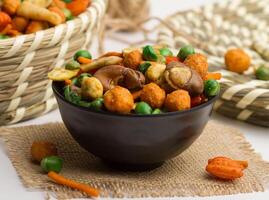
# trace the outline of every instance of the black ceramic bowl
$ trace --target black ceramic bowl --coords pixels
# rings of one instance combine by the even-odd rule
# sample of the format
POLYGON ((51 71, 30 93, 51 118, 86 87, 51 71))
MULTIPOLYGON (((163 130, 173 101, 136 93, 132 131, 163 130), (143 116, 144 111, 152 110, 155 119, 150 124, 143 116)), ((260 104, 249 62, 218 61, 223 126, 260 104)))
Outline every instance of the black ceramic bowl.
POLYGON ((83 107, 78 106, 66 101, 63 95, 63 84, 55 82, 53 84, 53 90, 57 100, 63 121, 69 131, 77 142, 84 148, 91 153, 99 157, 107 162, 112 163, 127 169, 143 170, 156 167, 160 165, 165 161, 178 155, 190 146, 202 132, 210 117, 213 105, 217 97, 215 97, 207 102, 188 111, 176 112, 171 112, 158 115, 123 115, 107 112, 96 112, 83 107))

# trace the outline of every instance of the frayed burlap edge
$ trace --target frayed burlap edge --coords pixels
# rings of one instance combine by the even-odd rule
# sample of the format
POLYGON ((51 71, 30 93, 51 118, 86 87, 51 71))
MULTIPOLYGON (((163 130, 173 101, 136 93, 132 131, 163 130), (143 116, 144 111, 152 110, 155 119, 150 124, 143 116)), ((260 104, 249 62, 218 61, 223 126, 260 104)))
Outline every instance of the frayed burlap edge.
MULTIPOLYGON (((201 186, 199 183, 188 184, 178 187, 179 183, 175 182, 172 186, 169 182, 169 188, 175 188, 175 190, 166 190, 167 186, 165 181, 158 185, 154 184, 154 187, 149 186, 138 188, 138 185, 134 190, 132 183, 123 182, 107 180, 106 182, 95 183, 90 181, 88 183, 98 188, 102 191, 101 197, 108 197, 120 198, 127 197, 131 198, 150 197, 160 197, 159 192, 161 189, 162 193, 162 197, 191 196, 207 196, 224 195, 225 190, 225 195, 229 195, 241 193, 250 193, 249 189, 239 191, 225 185, 214 184, 201 186), (191 187, 195 189, 195 193, 191 193, 187 188, 191 187), (140 194, 136 193, 139 188, 140 194)), ((58 187, 58 185, 53 186, 49 179, 47 183, 35 181, 34 182, 30 179, 26 179, 23 170, 21 168, 21 163, 17 161, 15 152, 13 151, 9 141, 8 136, 12 134, 16 134, 13 129, 7 128, 0 128, 0 135, 9 150, 7 153, 20 178, 20 179, 25 187, 31 189, 38 189, 47 192, 46 198, 49 199, 51 195, 55 195, 57 199, 81 198, 86 196, 78 191, 71 190, 66 187, 58 187)), ((230 139, 234 140, 244 155, 255 164, 255 169, 251 171, 255 173, 258 184, 256 187, 250 186, 252 192, 263 192, 265 187, 269 184, 269 162, 263 161, 261 155, 255 152, 250 143, 246 141, 246 139, 238 130, 231 128, 230 139)), ((21 137, 15 137, 17 141, 21 137)), ((58 124, 56 123, 50 123, 49 125, 58 124)))

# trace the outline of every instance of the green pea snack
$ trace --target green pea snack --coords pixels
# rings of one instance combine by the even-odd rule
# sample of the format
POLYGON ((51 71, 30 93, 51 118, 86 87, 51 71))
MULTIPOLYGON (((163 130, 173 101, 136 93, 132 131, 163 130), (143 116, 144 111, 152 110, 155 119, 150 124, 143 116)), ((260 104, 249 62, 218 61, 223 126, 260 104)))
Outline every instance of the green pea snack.
POLYGON ((156 53, 155 52, 154 48, 152 46, 148 45, 144 47, 143 50, 143 58, 148 61, 157 61, 158 57, 156 53))
POLYGON ((173 56, 173 54, 171 50, 167 48, 162 48, 159 50, 161 55, 165 57, 168 56, 173 56))
MULTIPOLYGON (((203 54, 195 54, 195 49, 191 46, 183 46, 179 51, 178 55, 174 57, 171 50, 168 47, 147 45, 141 48, 127 48, 122 50, 122 52, 109 52, 99 57, 92 59, 91 53, 86 50, 80 50, 76 52, 71 61, 67 62, 64 68, 55 67, 48 75, 49 79, 59 82, 65 100, 79 107, 96 112, 112 112, 116 114, 145 115, 161 115, 168 112, 178 112, 198 106, 210 100, 220 92, 220 85, 217 80, 221 79, 221 74, 217 72, 208 72, 208 65, 207 60, 203 54), (183 62, 186 57, 188 62, 183 62)), ((262 75, 266 74, 266 70, 262 69, 262 75)), ((257 70, 257 74, 261 73, 257 70)))
POLYGON ((212 97, 218 95, 218 94, 220 90, 220 85, 216 80, 210 79, 211 80, 207 80, 204 85, 204 92, 207 97, 212 97))
POLYGON ((144 102, 140 102, 136 104, 135 111, 137 114, 150 114, 152 113, 152 109, 149 104, 148 104, 144 102))
POLYGON ((261 66, 256 70, 256 73, 255 74, 257 79, 262 80, 269 80, 269 67, 261 66))
POLYGON ((180 50, 177 56, 179 59, 180 57, 180 60, 184 61, 188 56, 195 53, 195 51, 193 47, 189 45, 185 45, 187 46, 183 46, 180 50))
POLYGON ((61 170, 63 165, 63 161, 62 158, 61 158, 57 156, 52 156, 44 158, 43 158, 41 162, 41 168, 46 172, 55 171, 53 172, 59 173, 61 170))
POLYGON ((79 58, 77 57, 82 57, 90 59, 92 59, 92 55, 86 50, 80 50, 76 52, 73 58, 75 59, 73 60, 77 60, 79 58))
POLYGON ((151 65, 151 63, 149 62, 145 62, 141 64, 140 63, 139 70, 139 71, 143 73, 144 74, 145 74, 147 70, 151 65))
POLYGON ((71 70, 80 69, 80 64, 76 61, 74 60, 72 60, 66 64, 65 67, 66 69, 71 70))

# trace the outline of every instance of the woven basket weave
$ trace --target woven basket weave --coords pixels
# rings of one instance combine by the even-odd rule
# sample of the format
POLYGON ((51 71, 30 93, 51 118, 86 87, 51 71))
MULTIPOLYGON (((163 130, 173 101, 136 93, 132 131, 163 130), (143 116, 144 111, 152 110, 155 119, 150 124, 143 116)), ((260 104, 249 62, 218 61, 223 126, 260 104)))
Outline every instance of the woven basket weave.
POLYGON ((70 59, 75 51, 82 49, 88 49, 96 32, 98 27, 102 22, 106 7, 107 0, 94 0, 89 8, 77 18, 55 27, 29 35, 23 35, 12 39, 0 40, 0 125, 14 123, 34 117, 48 112, 56 107, 56 102, 52 94, 51 83, 47 78, 48 71, 55 66, 62 66, 66 60, 70 59))
POLYGON ((221 81, 222 85, 222 89, 220 99, 215 106, 215 110, 220 113, 229 117, 264 126, 269 126, 269 81, 254 80, 253 73, 256 67, 262 64, 268 65, 269 59, 269 0, 235 0, 227 1, 223 0, 218 2, 201 7, 188 11, 180 12, 168 17, 165 21, 170 26, 161 26, 159 30, 158 39, 158 43, 170 46, 172 48, 178 49, 182 46, 190 43, 199 48, 198 51, 207 55, 209 59, 210 71, 220 70, 224 77, 221 81), (241 75, 224 70, 224 53, 231 48, 243 48, 252 58, 252 64, 250 69, 245 74, 241 75))

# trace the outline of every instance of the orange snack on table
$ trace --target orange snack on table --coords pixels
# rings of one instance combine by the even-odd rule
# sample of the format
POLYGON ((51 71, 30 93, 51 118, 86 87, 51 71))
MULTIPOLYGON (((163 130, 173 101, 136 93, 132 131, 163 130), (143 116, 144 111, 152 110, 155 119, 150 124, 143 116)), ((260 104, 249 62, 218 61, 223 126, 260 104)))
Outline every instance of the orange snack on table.
POLYGON ((207 59, 204 55, 197 53, 196 54, 192 54, 187 57, 184 62, 187 66, 198 72, 202 78, 203 80, 206 76, 208 71, 208 64, 207 59))
POLYGON ((125 114, 130 113, 134 106, 134 100, 132 95, 129 91, 129 90, 120 86, 115 86, 115 87, 107 91, 104 95, 104 104, 107 110, 114 112, 125 114))
POLYGON ((225 157, 216 157, 212 159, 210 159, 208 160, 208 164, 206 167, 206 171, 212 175, 219 178, 226 180, 233 180, 237 178, 239 178, 243 176, 243 170, 247 168, 248 167, 248 163, 247 161, 235 160, 225 157))
POLYGON ((188 92, 180 89, 181 90, 177 90, 167 95, 165 102, 165 108, 169 110, 170 111, 178 111, 187 110, 191 108, 191 98, 188 92))
POLYGON ((86 10, 89 5, 92 2, 89 0, 74 0, 71 2, 66 4, 66 6, 71 12, 73 16, 77 16, 86 10))
POLYGON ((161 108, 164 103, 165 99, 165 91, 161 88, 155 83, 150 83, 146 85, 145 85, 142 90, 141 95, 140 94, 141 101, 143 101, 147 103, 153 108, 161 108))
POLYGON ((242 73, 248 69, 250 65, 251 61, 251 59, 248 54, 246 54, 243 50, 239 49, 231 49, 230 51, 229 49, 225 55, 225 62, 227 69, 233 72, 242 73))

